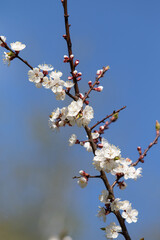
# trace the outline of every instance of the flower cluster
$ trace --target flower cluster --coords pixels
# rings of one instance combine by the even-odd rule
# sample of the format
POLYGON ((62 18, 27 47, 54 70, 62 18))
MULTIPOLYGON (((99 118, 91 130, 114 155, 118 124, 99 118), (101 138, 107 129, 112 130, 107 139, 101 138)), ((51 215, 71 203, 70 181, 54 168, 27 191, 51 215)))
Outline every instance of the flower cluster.
POLYGON ((141 176, 141 174, 142 168, 134 169, 136 168, 132 166, 132 162, 130 159, 126 158, 127 159, 121 158, 121 153, 120 149, 115 146, 108 143, 108 141, 103 138, 101 144, 102 148, 95 151, 95 156, 93 159, 93 164, 95 168, 99 171, 103 170, 108 173, 110 172, 113 175, 118 175, 120 174, 125 177, 124 178, 125 180, 130 179, 136 179, 141 176))
MULTIPOLYGON (((120 210, 122 210, 122 216, 128 223, 137 222, 137 218, 138 212, 136 209, 132 209, 132 207, 128 200, 122 201, 121 202, 119 198, 117 198, 113 200, 109 198, 109 193, 107 190, 103 190, 101 195, 99 196, 99 200, 106 205, 103 207, 99 206, 98 214, 97 216, 102 218, 105 223, 106 221, 106 215, 107 215, 112 212, 116 212, 120 210)), ((105 230, 109 234, 106 234, 106 237, 110 239, 111 238, 116 238, 118 237, 118 233, 119 231, 114 230, 116 229, 112 229, 114 223, 112 223, 112 224, 106 227, 105 230)), ((118 227, 117 225, 116 227, 118 227)), ((120 230, 120 227, 119 228, 120 230)))
MULTIPOLYGON (((20 43, 22 42, 17 41, 16 42, 10 43, 11 49, 11 51, 9 52, 4 52, 3 57, 3 62, 8 64, 9 67, 11 60, 13 60, 16 56, 17 55, 18 55, 20 51, 24 49, 26 46, 27 45, 20 43)), ((6 47, 6 46, 8 47, 6 43, 6 37, 4 36, 0 36, 0 46, 2 47, 6 47)))
POLYGON ((58 71, 53 71, 52 72, 53 68, 51 65, 43 64, 42 65, 38 65, 38 67, 34 68, 28 72, 29 81, 34 82, 36 86, 38 88, 42 86, 47 89, 51 89, 54 94, 56 95, 56 99, 59 100, 64 100, 66 94, 64 89, 62 88, 64 87, 69 91, 74 85, 75 84, 70 81, 66 81, 61 80, 62 74, 62 72, 58 71))
MULTIPOLYGON (((83 100, 79 98, 77 101, 72 101, 70 105, 68 107, 64 107, 61 109, 57 108, 50 116, 49 123, 50 128, 54 129, 52 130, 57 130, 58 128, 66 125, 66 124, 70 126, 74 126, 76 123, 78 127, 85 126, 87 126, 90 122, 91 120, 94 116, 93 109, 92 107, 87 105, 83 110, 83 100)), ((73 145, 75 142, 75 136, 72 135, 72 137, 70 140, 71 145, 73 145)))

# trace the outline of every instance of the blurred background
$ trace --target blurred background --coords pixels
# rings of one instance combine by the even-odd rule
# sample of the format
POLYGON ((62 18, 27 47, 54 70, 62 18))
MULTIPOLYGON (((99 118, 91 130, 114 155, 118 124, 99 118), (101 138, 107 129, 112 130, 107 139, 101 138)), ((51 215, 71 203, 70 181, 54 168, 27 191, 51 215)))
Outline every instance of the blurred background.
MULTIPOLYGON (((86 189, 80 189, 72 178, 81 168, 92 174, 96 174, 96 170, 92 166, 93 155, 79 146, 68 148, 68 139, 72 133, 76 133, 81 140, 86 138, 86 133, 76 128, 61 128, 59 133, 53 133, 48 126, 48 117, 55 108, 65 106, 70 103, 70 99, 57 102, 52 92, 43 88, 38 90, 28 79, 27 74, 29 69, 17 59, 12 62, 10 66, 4 65, 1 57, 0 70, 0 107, 1 111, 0 126, 0 239, 7 240, 47 240, 62 233, 70 235, 74 240, 89 239, 104 239, 104 233, 99 229, 116 220, 109 215, 106 224, 96 217, 97 211, 100 204, 98 197, 104 188, 103 183, 97 179, 90 180, 86 189)), ((109 0, 89 1, 68 0, 68 7, 70 15, 71 33, 75 58, 81 60, 77 70, 82 72, 82 80, 80 84, 80 90, 84 93, 88 87, 88 80, 94 81, 97 70, 109 64, 111 68, 102 80, 104 88, 102 93, 91 93, 90 103, 95 109, 94 123, 113 111, 125 105, 128 107, 120 113, 118 121, 112 125, 105 135, 109 142, 119 147, 122 151, 122 156, 131 158, 134 162, 138 156, 136 148, 140 145, 144 150, 155 137, 155 120, 160 120, 159 96, 160 84, 160 14, 160 2, 156 0, 136 0, 132 1, 124 0, 109 0)), ((28 46, 19 54, 34 67, 43 63, 52 64, 54 68, 63 72, 62 80, 67 80, 70 71, 69 65, 63 63, 63 55, 67 53, 66 43, 62 37, 64 30, 63 10, 60 0, 32 1, 9 0, 1 2, 0 17, 0 35, 7 36, 7 43, 20 41, 28 46)), ((160 179, 160 143, 150 150, 143 165, 143 178, 133 181, 127 181, 128 187, 124 192, 115 188, 116 196, 124 200, 128 199, 139 212, 139 221, 135 224, 126 224, 133 240, 141 238, 159 240, 160 236, 159 221, 160 207, 159 203, 160 193, 159 183, 160 179)), ((2 56, 4 49, 0 48, 2 56)))

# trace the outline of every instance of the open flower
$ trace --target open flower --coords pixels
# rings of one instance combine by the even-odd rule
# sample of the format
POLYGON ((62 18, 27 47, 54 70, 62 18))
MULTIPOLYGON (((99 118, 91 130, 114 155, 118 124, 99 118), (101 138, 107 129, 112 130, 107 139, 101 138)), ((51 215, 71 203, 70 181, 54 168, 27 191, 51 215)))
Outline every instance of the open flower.
POLYGON ((14 42, 9 45, 11 45, 11 49, 18 52, 22 50, 26 47, 26 45, 21 43, 22 42, 16 41, 18 42, 14 42))
POLYGON ((121 227, 116 225, 113 221, 111 224, 110 222, 110 226, 109 224, 105 229, 106 233, 106 237, 109 239, 117 238, 118 237, 118 233, 121 232, 121 227))
POLYGON ((44 76, 42 72, 40 72, 39 68, 33 68, 33 70, 30 70, 28 71, 29 81, 36 83, 39 83, 43 77, 44 76))
POLYGON ((81 188, 85 188, 87 186, 88 182, 86 177, 80 177, 77 182, 78 184, 81 188))
POLYGON ((49 64, 40 64, 42 65, 39 64, 38 66, 41 70, 46 72, 51 71, 53 70, 53 66, 49 64))

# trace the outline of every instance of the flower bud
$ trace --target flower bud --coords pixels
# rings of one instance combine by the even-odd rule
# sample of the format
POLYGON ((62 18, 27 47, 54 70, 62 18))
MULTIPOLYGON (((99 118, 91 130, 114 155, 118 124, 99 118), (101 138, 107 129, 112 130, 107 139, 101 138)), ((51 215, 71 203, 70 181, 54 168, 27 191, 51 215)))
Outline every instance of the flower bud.
POLYGON ((79 64, 79 60, 76 60, 75 62, 75 66, 77 66, 79 64))
POLYGON ((155 125, 156 129, 157 130, 159 131, 160 129, 160 122, 159 124, 158 120, 156 120, 156 127, 155 125))
POLYGON ((64 39, 67 39, 67 35, 65 33, 63 36, 64 39))
POLYGON ((78 76, 77 81, 80 81, 81 79, 81 77, 79 77, 78 76))
POLYGON ((82 73, 80 72, 78 72, 78 76, 82 76, 82 73))
POLYGON ((96 74, 98 75, 102 74, 103 70, 104 69, 100 69, 99 71, 98 69, 96 74))
POLYGON ((85 171, 84 170, 80 170, 79 173, 82 177, 83 176, 85 175, 85 171))
POLYGON ((92 81, 88 81, 89 88, 90 87, 92 87, 92 81))
POLYGON ((71 61, 74 57, 74 55, 72 53, 70 56, 71 61))
POLYGON ((68 80, 72 80, 74 78, 72 76, 68 76, 68 80))
POLYGON ((101 92, 103 90, 103 86, 100 86, 94 89, 98 92, 101 92))

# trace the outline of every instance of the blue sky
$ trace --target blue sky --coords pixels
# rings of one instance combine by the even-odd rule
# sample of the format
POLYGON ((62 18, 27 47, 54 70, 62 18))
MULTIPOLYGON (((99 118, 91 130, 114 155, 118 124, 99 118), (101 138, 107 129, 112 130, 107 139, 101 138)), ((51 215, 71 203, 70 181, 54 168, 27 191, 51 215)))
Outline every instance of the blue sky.
MULTIPOLYGON (((160 30, 159 26, 160 18, 159 12, 160 4, 158 0, 137 1, 119 0, 80 1, 69 0, 69 9, 71 28, 71 35, 73 46, 73 53, 80 63, 77 69, 83 74, 80 84, 81 93, 86 91, 88 80, 94 80, 96 71, 106 65, 110 65, 110 69, 102 80, 104 90, 101 94, 91 93, 90 103, 95 109, 95 122, 120 107, 127 105, 127 109, 120 113, 119 120, 104 134, 108 141, 120 147, 122 151, 122 156, 136 160, 138 156, 136 148, 140 145, 144 150, 155 137, 155 120, 160 120, 159 102, 160 76, 159 66, 160 62, 160 30)), ((61 130, 59 134, 55 136, 48 128, 48 117, 53 108, 65 106, 70 102, 67 98, 65 102, 57 102, 52 93, 44 89, 37 89, 27 78, 28 67, 17 60, 13 61, 9 67, 5 66, 1 60, 0 66, 1 78, 0 103, 1 109, 1 135, 0 184, 2 190, 0 200, 2 208, 0 212, 5 216, 17 214, 17 211, 23 211, 26 205, 33 205, 41 199, 45 199, 45 194, 38 184, 40 180, 45 182, 47 175, 44 171, 56 165, 50 159, 50 153, 57 158, 60 153, 61 143, 64 147, 64 155, 68 156, 66 165, 71 166, 70 173, 65 177, 70 178, 82 168, 95 174, 95 171, 91 165, 92 156, 77 146, 71 149, 65 146, 70 135, 74 132, 83 136, 79 130, 69 128, 61 130), (25 189, 17 191, 21 199, 15 196, 14 203, 10 205, 10 200, 23 174, 15 176, 15 169, 27 168, 36 169, 36 174, 24 180, 25 189), (34 130, 40 124, 40 130, 34 130), (22 208, 15 207, 21 204, 22 208), (51 147, 47 154, 47 148, 51 147), (73 153, 74 158, 70 157, 73 153)), ((7 1, 8 7, 2 2, 0 11, 1 19, 0 23, 1 35, 6 35, 8 43, 18 41, 25 43, 28 47, 20 54, 34 67, 45 62, 53 65, 55 69, 61 70, 64 74, 62 79, 66 80, 69 73, 69 65, 63 63, 63 55, 67 53, 66 44, 62 37, 64 33, 64 26, 63 11, 60 0, 32 1, 16 1, 7 1)), ((160 163, 159 158, 160 148, 158 144, 149 152, 143 165, 143 177, 135 182, 129 182, 129 188, 122 192, 116 191, 117 195, 132 202, 134 208, 139 209, 139 222, 128 226, 130 232, 134 239, 139 239, 146 233, 146 229, 150 227, 156 232, 159 219, 159 202, 160 192, 158 184, 160 179, 159 174, 160 163), (157 207, 150 210, 152 204, 157 207)), ((68 195, 71 195, 71 200, 77 212, 78 218, 88 226, 78 230, 78 236, 74 234, 74 239, 103 239, 103 234, 98 228, 104 224, 95 217, 99 203, 98 196, 103 189, 103 185, 94 181, 89 184, 88 188, 83 191, 76 186, 75 182, 70 180, 71 188, 68 195)), ((47 233, 43 234, 47 239, 47 233)))

